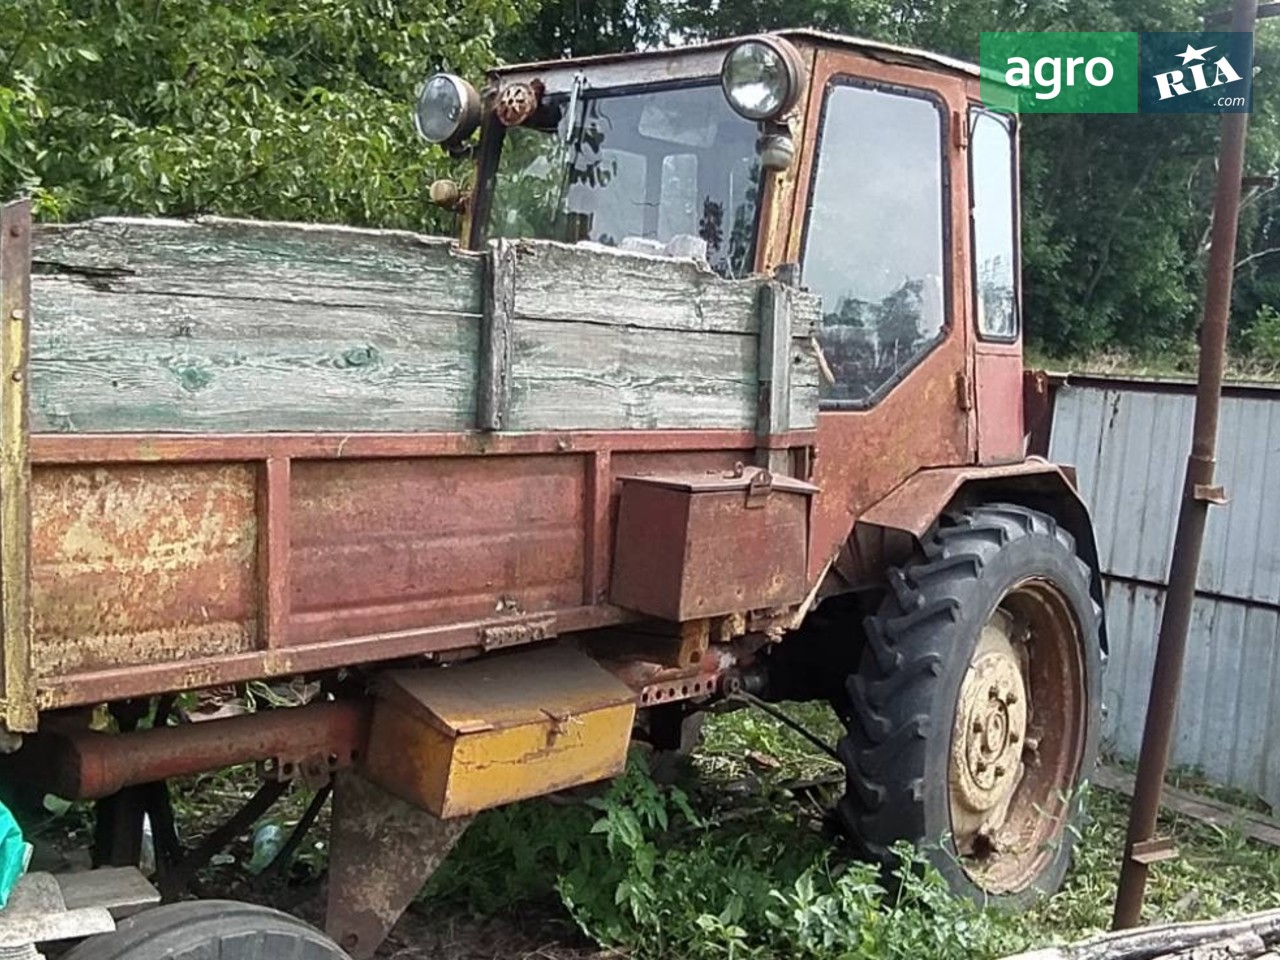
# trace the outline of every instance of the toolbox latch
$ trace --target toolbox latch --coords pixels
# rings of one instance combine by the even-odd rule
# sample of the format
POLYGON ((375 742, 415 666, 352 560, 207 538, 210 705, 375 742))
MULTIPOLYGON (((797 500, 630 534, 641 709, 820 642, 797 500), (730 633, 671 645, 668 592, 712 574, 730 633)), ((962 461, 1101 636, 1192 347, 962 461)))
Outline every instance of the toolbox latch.
POLYGON ((761 468, 754 471, 750 477, 748 485, 745 504, 746 508, 751 509, 763 507, 768 499, 773 487, 773 478, 771 473, 766 469, 761 468))

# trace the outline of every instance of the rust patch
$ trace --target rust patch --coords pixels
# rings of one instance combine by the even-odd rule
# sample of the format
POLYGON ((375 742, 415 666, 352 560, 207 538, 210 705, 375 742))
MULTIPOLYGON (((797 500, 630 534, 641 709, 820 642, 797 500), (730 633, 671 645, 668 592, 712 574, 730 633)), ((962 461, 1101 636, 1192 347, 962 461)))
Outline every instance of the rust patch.
POLYGON ((48 677, 79 670, 242 652, 253 647, 256 637, 254 476, 248 465, 134 465, 91 469, 38 468, 33 479, 33 626, 36 674, 48 677))

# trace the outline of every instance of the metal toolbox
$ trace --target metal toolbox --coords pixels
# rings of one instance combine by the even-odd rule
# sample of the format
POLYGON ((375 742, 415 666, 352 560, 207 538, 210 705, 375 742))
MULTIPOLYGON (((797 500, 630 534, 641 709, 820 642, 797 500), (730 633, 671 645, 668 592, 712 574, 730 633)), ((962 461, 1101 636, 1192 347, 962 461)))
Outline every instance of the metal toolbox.
POLYGON ((622 477, 610 600, 614 604, 665 620, 683 621, 801 602, 807 591, 807 553, 810 504, 817 487, 794 478, 772 474, 761 468, 747 468, 733 473, 622 477))
POLYGON ((573 649, 551 646, 477 659, 447 667, 392 671, 380 678, 365 764, 365 773, 384 788, 444 819, 618 775, 624 769, 635 711, 635 692, 589 657, 573 649))

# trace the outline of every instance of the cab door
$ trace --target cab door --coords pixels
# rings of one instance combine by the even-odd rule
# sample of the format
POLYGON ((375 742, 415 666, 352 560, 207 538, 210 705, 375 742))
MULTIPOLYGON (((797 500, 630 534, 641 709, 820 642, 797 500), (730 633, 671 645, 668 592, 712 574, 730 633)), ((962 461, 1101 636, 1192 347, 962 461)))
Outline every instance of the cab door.
POLYGON ((823 315, 817 339, 825 362, 813 479, 822 488, 814 508, 810 573, 815 579, 838 554, 859 515, 920 468, 972 463, 976 452, 969 302, 968 241, 967 181, 961 162, 967 106, 963 78, 871 59, 853 50, 825 49, 816 57, 803 163, 792 218, 790 259, 800 264, 803 285, 823 298, 823 315))
POLYGON ((973 322, 975 337, 974 377, 977 420, 977 452, 979 463, 990 464, 1021 461, 1025 455, 1022 401, 1023 369, 1021 334, 1017 141, 1015 118, 986 110, 975 98, 968 109, 968 173, 972 254, 973 322))

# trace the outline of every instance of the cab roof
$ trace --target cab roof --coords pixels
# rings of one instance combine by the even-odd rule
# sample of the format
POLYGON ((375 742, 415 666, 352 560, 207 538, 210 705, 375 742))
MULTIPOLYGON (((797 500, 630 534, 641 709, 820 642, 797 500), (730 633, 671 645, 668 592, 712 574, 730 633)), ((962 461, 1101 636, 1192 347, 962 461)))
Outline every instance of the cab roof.
MULTIPOLYGON (((875 59, 977 77, 981 75, 980 68, 972 63, 929 51, 813 29, 804 28, 768 31, 767 33, 806 45, 834 47, 855 51, 875 59)), ((497 67, 490 71, 493 76, 500 77, 510 74, 533 72, 569 66, 588 66, 669 58, 675 55, 707 53, 725 50, 751 34, 717 41, 636 52, 606 54, 583 57, 537 61, 497 67)))

